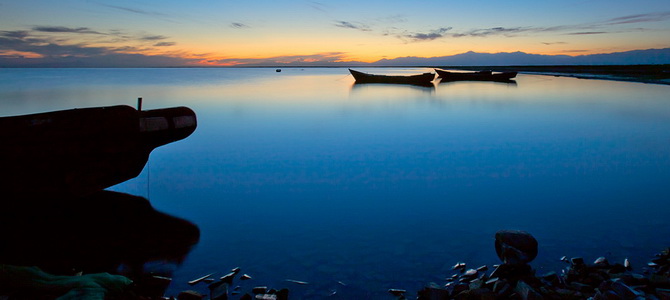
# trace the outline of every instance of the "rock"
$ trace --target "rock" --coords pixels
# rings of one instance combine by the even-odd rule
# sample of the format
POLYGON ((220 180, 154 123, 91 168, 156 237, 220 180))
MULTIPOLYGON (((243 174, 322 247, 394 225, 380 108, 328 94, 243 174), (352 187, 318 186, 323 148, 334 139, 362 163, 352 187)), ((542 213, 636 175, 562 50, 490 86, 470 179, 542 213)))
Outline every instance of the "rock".
POLYGON ((582 257, 574 257, 570 259, 571 265, 574 267, 580 267, 584 265, 584 261, 582 257))
POLYGON ((625 258, 624 262, 623 266, 624 264, 624 266, 627 270, 631 270, 632 269, 631 264, 628 258, 625 258))
POLYGON ((205 296, 195 291, 189 290, 185 291, 183 291, 178 294, 177 299, 178 300, 202 300, 205 296))
POLYGON ((251 295, 247 293, 240 297, 240 300, 251 300, 253 299, 251 295))
POLYGON ((488 267, 485 265, 481 266, 476 269, 478 272, 484 272, 488 270, 488 267))
POLYGON ((136 293, 143 296, 154 298, 159 298, 164 296, 165 292, 171 283, 172 279, 167 277, 153 275, 143 277, 136 282, 137 286, 136 293))
POLYGON ((232 271, 229 271, 236 274, 238 273, 242 270, 241 269, 240 267, 236 267, 230 270, 232 271))
POLYGON ((229 284, 232 284, 234 277, 236 274, 235 272, 231 272, 221 277, 220 280, 229 284))
POLYGON ((596 266, 601 267, 605 267, 609 266, 609 264, 608 260, 604 257, 599 257, 592 263, 596 266))
POLYGON ((538 250, 538 244, 536 239, 530 234, 524 231, 516 230, 500 230, 495 235, 495 248, 498 256, 505 264, 525 264, 530 262, 537 256, 538 250))
POLYGON ((524 300, 539 299, 543 299, 542 295, 525 282, 520 280, 517 284, 515 288, 516 293, 524 300))
POLYGON ((245 274, 243 274, 240 279, 241 280, 248 280, 253 278, 249 275, 245 274))
POLYGON ((268 288, 265 286, 257 286, 259 287, 255 287, 252 289, 252 293, 257 294, 264 294, 266 293, 268 288))
POLYGON ((417 294, 417 300, 437 300, 450 299, 450 295, 449 290, 439 288, 431 287, 425 287, 424 289, 420 290, 417 294))
POLYGON ((289 290, 285 288, 280 290, 276 292, 277 297, 277 300, 288 300, 289 290))
POLYGON ((462 262, 459 262, 455 264, 452 268, 452 270, 461 270, 461 271, 465 270, 466 266, 466 264, 462 262))
POLYGON ((466 278, 472 278, 477 276, 478 272, 478 271, 474 269, 470 269, 466 271, 462 276, 466 278))
POLYGON ((402 296, 406 293, 406 290, 400 289, 389 289, 388 292, 389 293, 397 297, 402 296))
POLYGON ((198 283, 203 281, 208 278, 215 273, 211 273, 209 274, 208 274, 199 278, 192 280, 187 283, 190 285, 194 285, 198 283))
POLYGON ((209 285, 208 287, 210 291, 210 299, 213 300, 227 300, 228 298, 228 288, 229 286, 227 282, 223 281, 219 281, 209 285))

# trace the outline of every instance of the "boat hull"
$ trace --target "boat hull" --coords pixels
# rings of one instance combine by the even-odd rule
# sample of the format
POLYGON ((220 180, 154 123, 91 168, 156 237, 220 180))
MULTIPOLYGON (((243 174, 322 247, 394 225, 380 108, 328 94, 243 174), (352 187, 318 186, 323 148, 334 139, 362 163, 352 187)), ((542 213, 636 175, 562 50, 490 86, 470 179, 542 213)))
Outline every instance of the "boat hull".
POLYGON ((401 84, 426 85, 432 85, 432 81, 436 78, 434 73, 426 73, 415 75, 402 76, 398 75, 382 75, 370 74, 349 69, 350 72, 355 79, 357 83, 378 83, 401 84))
POLYGON ((61 196, 82 197, 135 177, 142 171, 151 151, 156 147, 188 137, 197 127, 195 113, 186 107, 179 107, 155 110, 139 111, 129 106, 111 106, 68 110, 0 118, 0 160, 3 166, 2 173, 5 180, 0 181, 0 191, 12 197, 61 196))
POLYGON ((517 75, 517 72, 509 72, 493 73, 489 71, 469 72, 451 72, 443 70, 435 69, 438 76, 443 81, 470 80, 477 81, 509 81, 517 75))

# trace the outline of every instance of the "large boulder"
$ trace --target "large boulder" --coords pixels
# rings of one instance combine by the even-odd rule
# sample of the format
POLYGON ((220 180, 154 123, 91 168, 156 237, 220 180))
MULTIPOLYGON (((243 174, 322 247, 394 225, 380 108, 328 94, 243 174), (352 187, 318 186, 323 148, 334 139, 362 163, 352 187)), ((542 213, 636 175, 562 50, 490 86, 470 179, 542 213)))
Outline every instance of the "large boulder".
POLYGON ((516 230, 500 230, 495 235, 495 247, 498 257, 506 264, 525 264, 530 262, 537 256, 538 250, 538 242, 532 235, 524 231, 516 230))

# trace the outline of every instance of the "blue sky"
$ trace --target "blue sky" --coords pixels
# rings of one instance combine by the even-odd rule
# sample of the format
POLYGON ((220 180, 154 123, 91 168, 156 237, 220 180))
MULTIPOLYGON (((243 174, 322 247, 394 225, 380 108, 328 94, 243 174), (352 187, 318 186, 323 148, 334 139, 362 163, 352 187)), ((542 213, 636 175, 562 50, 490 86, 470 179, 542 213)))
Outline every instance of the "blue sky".
POLYGON ((49 61, 57 65, 79 60, 117 62, 121 67, 151 61, 157 64, 188 65, 233 65, 242 63, 362 61, 367 62, 409 56, 432 57, 453 55, 470 51, 489 53, 522 51, 528 53, 552 55, 578 55, 670 47, 670 0, 613 1, 453 1, 269 1, 92 1, 0 0, 0 59, 24 62, 49 61))

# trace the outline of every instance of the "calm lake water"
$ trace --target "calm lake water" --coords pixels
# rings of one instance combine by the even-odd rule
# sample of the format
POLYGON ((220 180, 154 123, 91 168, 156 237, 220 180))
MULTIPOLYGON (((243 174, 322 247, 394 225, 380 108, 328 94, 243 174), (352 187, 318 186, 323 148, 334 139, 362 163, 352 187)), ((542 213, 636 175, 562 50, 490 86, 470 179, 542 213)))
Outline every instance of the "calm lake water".
MULTIPOLYGON (((185 282, 213 271, 220 277, 236 266, 254 278, 240 283, 243 293, 258 285, 290 289, 291 299, 322 299, 337 291, 330 299, 385 299, 389 288, 407 289, 410 297, 431 281, 442 285, 456 262, 463 261, 474 267, 497 263, 492 236, 500 229, 521 229, 532 233, 540 243, 539 256, 531 263, 540 273, 562 269, 561 256, 582 256, 589 262, 601 255, 616 263, 628 257, 639 272, 653 254, 670 245, 670 86, 519 74, 515 84, 484 82, 439 83, 433 88, 396 85, 356 85, 345 68, 283 69, 258 69, 0 69, 0 116, 5 116, 83 107, 125 104, 135 106, 137 97, 144 97, 144 109, 186 105, 197 113, 199 127, 189 138, 155 149, 142 175, 110 189, 147 197, 158 210, 192 221, 201 229, 201 240, 174 274, 170 294, 191 288, 206 293, 206 285, 191 287, 185 282), (308 281, 309 285, 298 285, 285 279, 308 281)), ((408 74, 430 71, 426 69, 372 69, 368 72, 408 74)))

